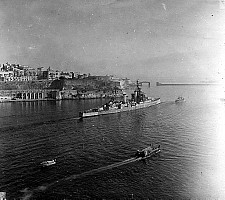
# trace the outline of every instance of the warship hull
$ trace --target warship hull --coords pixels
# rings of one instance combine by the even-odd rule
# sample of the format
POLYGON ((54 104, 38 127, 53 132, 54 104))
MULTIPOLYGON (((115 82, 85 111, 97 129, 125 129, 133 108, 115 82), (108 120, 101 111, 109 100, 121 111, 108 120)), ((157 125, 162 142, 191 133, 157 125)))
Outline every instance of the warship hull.
POLYGON ((92 110, 88 111, 80 112, 79 115, 80 118, 84 118, 97 116, 102 115, 113 114, 122 112, 131 111, 144 108, 150 107, 161 103, 160 98, 155 98, 157 99, 153 99, 138 103, 132 104, 121 104, 121 106, 119 107, 109 108, 109 110, 107 110, 91 111, 92 110))

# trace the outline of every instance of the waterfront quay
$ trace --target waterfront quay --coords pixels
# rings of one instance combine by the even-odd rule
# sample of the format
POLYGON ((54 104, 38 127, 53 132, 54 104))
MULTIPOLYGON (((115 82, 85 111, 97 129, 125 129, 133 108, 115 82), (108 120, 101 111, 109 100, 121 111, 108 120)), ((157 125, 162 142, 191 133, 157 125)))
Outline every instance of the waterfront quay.
POLYGON ((64 99, 70 100, 89 99, 114 98, 118 98, 123 96, 123 91, 117 90, 115 94, 111 91, 105 92, 100 91, 98 92, 95 91, 79 92, 76 90, 65 90, 61 91, 58 89, 30 89, 28 90, 0 90, 0 102, 6 102, 25 101, 29 101, 50 100, 66 100, 64 99))
POLYGON ((56 89, 32 89, 28 90, 0 90, 0 96, 3 97, 10 97, 1 102, 12 101, 29 101, 46 100, 57 100, 61 99, 60 91, 56 89))

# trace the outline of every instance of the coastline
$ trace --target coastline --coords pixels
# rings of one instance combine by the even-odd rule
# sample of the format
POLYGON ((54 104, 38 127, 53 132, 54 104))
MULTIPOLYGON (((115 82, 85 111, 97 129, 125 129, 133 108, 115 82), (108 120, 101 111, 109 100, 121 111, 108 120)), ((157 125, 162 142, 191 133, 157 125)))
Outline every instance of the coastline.
POLYGON ((80 93, 74 90, 73 91, 69 90, 65 90, 61 91, 57 90, 51 90, 47 89, 45 90, 10 90, 8 91, 4 90, 0 90, 0 103, 13 102, 21 102, 42 101, 51 101, 72 100, 76 100, 97 99, 118 98, 124 97, 123 96, 123 91, 120 93, 115 94, 111 93, 98 93, 88 91, 87 93, 80 93))

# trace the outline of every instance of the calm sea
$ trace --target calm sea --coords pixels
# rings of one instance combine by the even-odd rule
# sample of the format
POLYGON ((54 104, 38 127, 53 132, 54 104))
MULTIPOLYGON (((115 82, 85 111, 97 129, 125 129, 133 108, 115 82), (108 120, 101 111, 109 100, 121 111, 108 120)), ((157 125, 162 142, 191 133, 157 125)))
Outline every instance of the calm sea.
POLYGON ((8 199, 17 199, 21 198, 28 199, 225 199, 225 103, 221 99, 223 92, 218 86, 162 86, 143 89, 149 96, 161 97, 162 104, 152 107, 135 111, 84 119, 83 121, 78 121, 78 111, 90 108, 103 104, 105 100, 65 101, 19 102, 0 104, 0 192, 6 192, 8 199), (144 148, 152 143, 161 145, 162 151, 160 155, 145 161, 130 162, 129 160, 137 149, 144 148), (39 166, 40 162, 57 158, 57 164, 44 169, 39 166), (174 100, 181 95, 187 100, 183 103, 175 104, 174 100))

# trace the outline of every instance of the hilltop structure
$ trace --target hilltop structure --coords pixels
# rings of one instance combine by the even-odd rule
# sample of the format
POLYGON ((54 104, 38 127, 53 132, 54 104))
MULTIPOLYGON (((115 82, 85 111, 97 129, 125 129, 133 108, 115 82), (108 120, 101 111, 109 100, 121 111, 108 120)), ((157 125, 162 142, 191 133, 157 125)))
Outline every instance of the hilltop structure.
POLYGON ((63 79, 74 80, 81 80, 85 79, 92 80, 107 82, 113 82, 113 85, 120 88, 120 89, 124 89, 128 85, 132 83, 130 79, 126 78, 118 78, 111 75, 99 76, 91 76, 90 73, 86 74, 84 72, 84 74, 77 72, 70 72, 55 70, 49 67, 46 70, 44 67, 40 67, 36 69, 33 68, 25 65, 15 64, 11 64, 7 62, 6 64, 1 64, 0 67, 0 82, 21 82, 43 80, 53 81, 63 79))
POLYGON ((19 100, 41 100, 50 98, 57 99, 78 99, 95 98, 118 97, 123 96, 123 90, 132 83, 130 79, 126 78, 118 78, 111 75, 99 76, 93 76, 89 74, 83 74, 76 72, 67 72, 63 71, 55 70, 49 67, 46 70, 43 66, 36 69, 28 66, 17 64, 11 64, 8 63, 0 65, 0 95, 4 94, 9 96, 14 99, 19 100))

